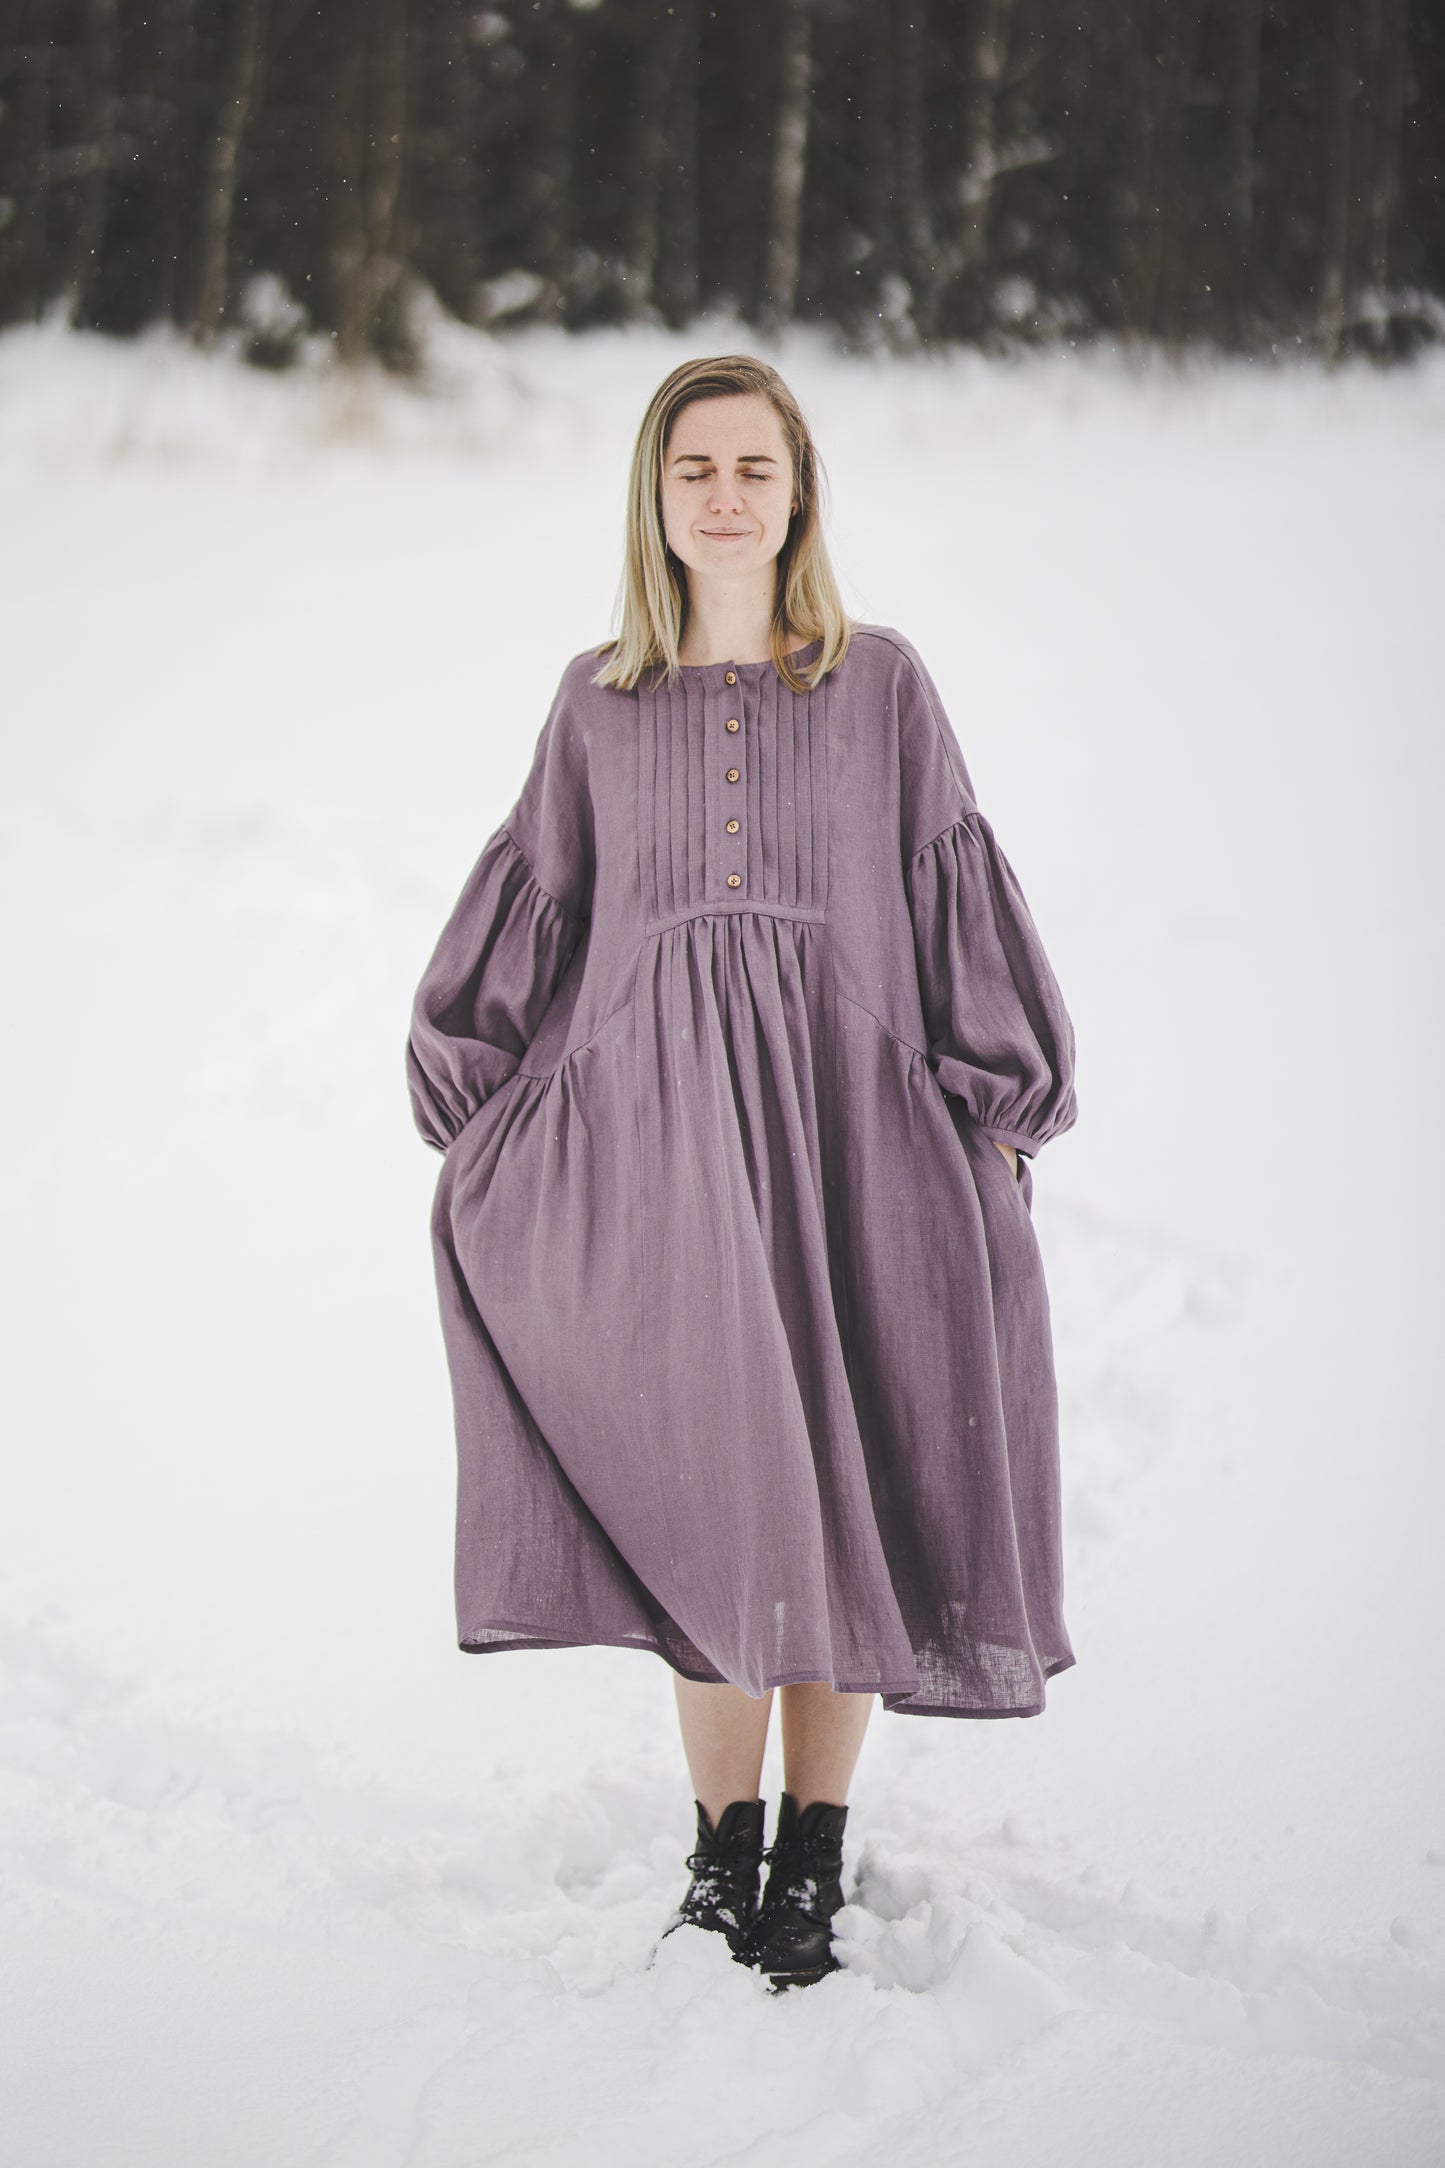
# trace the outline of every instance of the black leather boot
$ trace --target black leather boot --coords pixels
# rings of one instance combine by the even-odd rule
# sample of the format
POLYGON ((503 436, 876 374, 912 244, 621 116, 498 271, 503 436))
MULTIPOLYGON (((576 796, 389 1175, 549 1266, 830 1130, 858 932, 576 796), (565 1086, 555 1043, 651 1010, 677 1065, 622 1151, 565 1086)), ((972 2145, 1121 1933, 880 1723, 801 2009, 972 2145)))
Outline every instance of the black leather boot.
POLYGON ((731 1803, 723 1811, 715 1830, 700 1802, 696 1802, 698 1843, 686 1862, 692 1874, 692 1882, 664 1936, 687 1923, 723 1933, 735 1954, 755 1915, 764 1845, 765 1801, 745 1800, 731 1803))
POLYGON ((774 1992, 792 1985, 813 1984, 840 1967, 831 1947, 831 1919, 844 1903, 841 1881, 843 1839, 848 1807, 815 1801, 800 1813, 794 1795, 782 1794, 774 1843, 765 1855, 769 1863, 768 1880, 756 1915, 735 1955, 738 1961, 769 1976, 774 1992))

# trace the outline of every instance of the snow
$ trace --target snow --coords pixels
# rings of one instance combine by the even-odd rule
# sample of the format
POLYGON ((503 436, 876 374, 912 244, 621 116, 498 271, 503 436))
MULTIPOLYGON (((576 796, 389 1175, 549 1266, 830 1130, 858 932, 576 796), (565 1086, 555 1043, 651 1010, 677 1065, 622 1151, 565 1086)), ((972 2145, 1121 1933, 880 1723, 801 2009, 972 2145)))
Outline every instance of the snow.
POLYGON ((1079 1661, 1026 1723, 873 1718, 851 1797, 841 1975, 777 1998, 706 1937, 657 1934, 682 1889, 693 1814, 665 1666, 634 1651, 460 1654, 453 1645, 451 1417, 426 1230, 437 1161, 411 1130, 400 1061, 410 994, 466 869, 517 791, 562 663, 610 630, 626 462, 646 396, 682 355, 756 344, 726 322, 689 335, 439 336, 430 388, 259 375, 155 333, 127 348, 45 326, 0 337, 0 606, 8 783, 4 806, 6 1469, 0 1580, 0 1926, 6 1951, 0 2141, 15 2168, 424 2168, 973 2162, 977 2168, 1207 2168, 1227 2155, 1314 2168, 1410 2168, 1445 2158, 1445 1808, 1440 1729, 1439 1132, 1439 666, 1445 365, 1386 374, 1204 364, 1178 374, 1099 353, 1002 364, 847 361, 804 333, 771 348, 811 414, 831 481, 831 541, 850 608, 908 631, 938 677, 986 806, 1041 924, 1079 1032, 1081 1122, 1035 1168, 1063 1399, 1067 1613, 1079 1661))

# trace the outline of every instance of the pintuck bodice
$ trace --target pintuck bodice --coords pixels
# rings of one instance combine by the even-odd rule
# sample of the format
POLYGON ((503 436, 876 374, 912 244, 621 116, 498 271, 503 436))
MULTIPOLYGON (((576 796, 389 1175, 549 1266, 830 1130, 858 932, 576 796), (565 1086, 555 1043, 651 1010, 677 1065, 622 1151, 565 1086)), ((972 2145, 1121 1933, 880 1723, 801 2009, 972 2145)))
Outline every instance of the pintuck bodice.
POLYGON ((699 909, 749 908, 820 917, 826 912, 828 869, 828 788, 824 694, 788 688, 771 664, 753 663, 688 670, 677 688, 640 692, 637 705, 639 852, 646 931, 654 932, 699 909))

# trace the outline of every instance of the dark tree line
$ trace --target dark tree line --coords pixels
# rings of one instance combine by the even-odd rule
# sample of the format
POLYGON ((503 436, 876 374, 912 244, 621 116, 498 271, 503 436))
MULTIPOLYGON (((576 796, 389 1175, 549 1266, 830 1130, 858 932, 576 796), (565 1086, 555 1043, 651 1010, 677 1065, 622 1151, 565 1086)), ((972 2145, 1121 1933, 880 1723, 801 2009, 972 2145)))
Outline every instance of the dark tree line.
POLYGON ((204 344, 234 326, 254 360, 284 362, 303 332, 327 333, 341 356, 409 365, 419 289, 468 322, 686 322, 701 306, 730 305, 763 330, 801 319, 834 325, 851 342, 904 346, 1111 337, 1244 351, 1403 354, 1445 326, 1445 7, 1400 0, 718 0, 128 0, 0 0, 0 325, 62 310, 72 323, 123 334, 167 318, 204 344))

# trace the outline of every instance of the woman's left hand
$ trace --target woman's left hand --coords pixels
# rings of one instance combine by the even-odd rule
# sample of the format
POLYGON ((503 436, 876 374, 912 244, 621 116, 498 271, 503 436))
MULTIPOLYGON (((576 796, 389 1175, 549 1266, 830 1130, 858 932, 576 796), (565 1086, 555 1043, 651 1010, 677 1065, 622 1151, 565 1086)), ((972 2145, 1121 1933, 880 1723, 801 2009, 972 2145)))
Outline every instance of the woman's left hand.
POLYGON ((989 1140, 996 1144, 1001 1153, 1005 1156, 1015 1180, 1017 1179, 1017 1153, 1014 1147, 997 1139, 989 1140))

